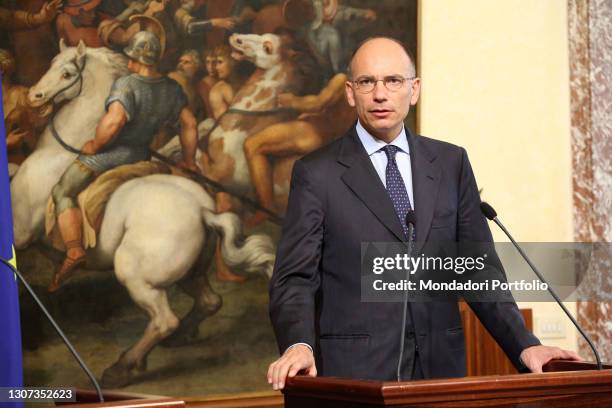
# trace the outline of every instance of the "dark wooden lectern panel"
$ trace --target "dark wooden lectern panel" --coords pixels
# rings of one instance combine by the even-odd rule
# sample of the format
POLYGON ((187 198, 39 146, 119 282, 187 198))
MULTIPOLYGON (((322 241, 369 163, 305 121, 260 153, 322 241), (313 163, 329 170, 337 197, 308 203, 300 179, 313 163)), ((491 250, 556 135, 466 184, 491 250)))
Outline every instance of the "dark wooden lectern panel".
MULTIPOLYGON (((466 347, 466 360, 467 376, 478 376, 512 374, 517 374, 517 371, 512 364, 503 351, 484 327, 466 303, 460 302, 460 310, 464 331, 466 347)), ((529 330, 533 331, 533 318, 531 309, 521 309, 521 313, 529 330)))

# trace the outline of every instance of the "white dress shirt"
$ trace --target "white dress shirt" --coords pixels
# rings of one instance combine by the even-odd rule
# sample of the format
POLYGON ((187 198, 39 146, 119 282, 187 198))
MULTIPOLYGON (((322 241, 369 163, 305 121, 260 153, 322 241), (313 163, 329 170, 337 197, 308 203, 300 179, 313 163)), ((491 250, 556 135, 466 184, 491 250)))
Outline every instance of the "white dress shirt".
MULTIPOLYGON (((387 145, 385 142, 372 136, 358 121, 356 127, 357 134, 369 157, 380 179, 386 187, 386 176, 387 156, 385 152, 381 149, 387 145)), ((412 209, 415 210, 414 203, 411 164, 408 143, 405 128, 402 128, 400 133, 390 144, 395 146, 400 149, 396 154, 396 162, 400 173, 404 182, 410 201, 412 209)))

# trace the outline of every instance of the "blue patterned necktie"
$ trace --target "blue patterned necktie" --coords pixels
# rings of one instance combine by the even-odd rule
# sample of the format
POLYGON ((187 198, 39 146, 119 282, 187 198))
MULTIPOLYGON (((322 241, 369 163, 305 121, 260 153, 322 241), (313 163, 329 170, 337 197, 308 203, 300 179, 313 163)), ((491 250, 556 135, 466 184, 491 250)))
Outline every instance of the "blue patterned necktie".
POLYGON ((392 145, 387 145, 381 149, 387 154, 386 179, 386 189, 392 201, 404 233, 405 238, 408 238, 408 228, 406 224, 406 216, 408 211, 412 209, 411 202, 402 177, 397 165, 396 158, 396 154, 400 149, 399 147, 392 145))

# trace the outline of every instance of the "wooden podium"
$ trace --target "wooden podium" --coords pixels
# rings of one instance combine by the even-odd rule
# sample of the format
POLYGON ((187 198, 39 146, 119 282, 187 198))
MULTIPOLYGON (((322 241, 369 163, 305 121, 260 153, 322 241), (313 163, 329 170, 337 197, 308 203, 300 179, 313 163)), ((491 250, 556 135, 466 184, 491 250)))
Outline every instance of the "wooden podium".
POLYGON ((554 361, 545 366, 543 374, 534 374, 470 377, 436 380, 425 380, 406 382, 388 382, 349 380, 337 378, 316 378, 300 376, 288 380, 284 391, 286 408, 296 408, 315 407, 319 408, 338 407, 414 407, 425 408, 444 407, 448 408, 471 407, 516 407, 529 408, 552 407, 556 408, 573 407, 579 408, 594 407, 599 408, 612 407, 612 365, 599 372, 594 364, 558 361, 554 361))
POLYGON ((145 408, 149 407, 162 408, 182 408, 186 406, 185 401, 181 399, 140 394, 129 393, 111 392, 103 391, 103 396, 106 402, 100 403, 97 395, 94 391, 88 390, 76 390, 76 401, 71 403, 56 403, 57 406, 65 406, 71 408, 89 408, 108 407, 119 408, 123 407, 138 408, 145 408))

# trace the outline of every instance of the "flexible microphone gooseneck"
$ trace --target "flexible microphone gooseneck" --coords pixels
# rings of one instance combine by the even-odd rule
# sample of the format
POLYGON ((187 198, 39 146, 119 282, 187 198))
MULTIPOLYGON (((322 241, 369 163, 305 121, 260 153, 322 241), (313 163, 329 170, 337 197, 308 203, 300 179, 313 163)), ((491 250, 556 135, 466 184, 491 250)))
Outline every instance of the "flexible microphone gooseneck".
POLYGON ((74 347, 71 343, 38 297, 19 271, 8 261, 0 256, 0 262, 2 263, 12 270, 15 275, 16 275, 27 290, 30 295, 35 301, 62 340, 74 357, 82 369, 86 374, 95 388, 100 402, 104 402, 102 391, 97 381, 74 347))
MULTIPOLYGON (((407 315, 408 291, 406 288, 403 294, 403 312, 400 343, 400 349, 397 370, 397 382, 401 381, 401 367, 403 358, 404 350, 405 335, 407 315)), ((416 216, 414 210, 409 210, 406 216, 406 220, 405 220, 408 230, 407 254, 410 258, 413 248, 414 242, 414 232, 416 221, 416 216)), ((408 281, 411 272, 406 268, 406 281, 408 281)))
POLYGON ((582 328, 570 313, 550 285, 527 256, 498 218, 496 212, 491 205, 485 202, 480 202, 480 209, 486 218, 496 223, 499 227, 507 236, 541 282, 546 283, 549 292, 564 312, 586 341, 594 353, 598 370, 602 370, 602 363, 599 354, 594 345, 582 328))

